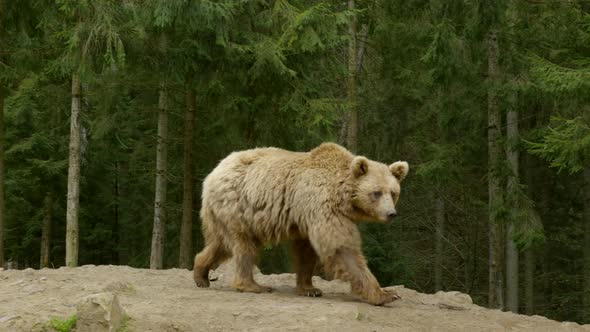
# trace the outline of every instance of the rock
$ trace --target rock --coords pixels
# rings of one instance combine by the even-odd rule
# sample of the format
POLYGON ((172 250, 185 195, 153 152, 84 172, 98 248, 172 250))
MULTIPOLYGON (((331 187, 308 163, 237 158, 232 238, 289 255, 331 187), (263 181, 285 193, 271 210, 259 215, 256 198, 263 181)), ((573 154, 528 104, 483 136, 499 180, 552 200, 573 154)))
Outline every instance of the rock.
POLYGON ((473 304, 471 297, 467 294, 455 291, 450 291, 452 292, 446 292, 447 296, 451 297, 453 301, 464 305, 473 304))
POLYGON ((11 315, 0 317, 0 323, 3 323, 13 319, 18 318, 21 316, 19 315, 13 314, 15 315, 11 315))
POLYGON ((17 281, 10 284, 8 285, 10 286, 14 286, 19 285, 25 282, 24 279, 21 279, 17 280, 17 281))
POLYGON ((117 293, 122 292, 131 291, 135 288, 129 283, 128 283, 121 281, 116 281, 111 283, 110 283, 104 287, 104 291, 109 292, 113 292, 117 293))
POLYGON ((41 292, 45 289, 44 288, 37 285, 30 285, 26 286, 21 290, 29 294, 33 294, 36 293, 41 292))
POLYGON ((442 303, 449 304, 449 305, 466 306, 473 304, 471 297, 467 294, 455 291, 446 292, 442 291, 437 292, 433 295, 437 299, 442 303))
POLYGON ((77 305, 77 316, 76 331, 106 331, 113 332, 118 330, 124 321, 125 313, 119 303, 117 296, 115 294, 108 292, 103 293, 98 293, 83 298, 77 305))

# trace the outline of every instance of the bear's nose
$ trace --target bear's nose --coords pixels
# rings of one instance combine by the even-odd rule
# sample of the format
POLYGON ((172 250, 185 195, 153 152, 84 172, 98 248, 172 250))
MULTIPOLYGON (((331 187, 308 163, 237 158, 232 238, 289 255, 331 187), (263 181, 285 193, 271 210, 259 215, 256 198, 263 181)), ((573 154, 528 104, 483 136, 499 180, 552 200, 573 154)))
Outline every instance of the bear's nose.
POLYGON ((387 216, 389 221, 393 220, 397 215, 396 211, 391 211, 393 212, 389 212, 387 216))

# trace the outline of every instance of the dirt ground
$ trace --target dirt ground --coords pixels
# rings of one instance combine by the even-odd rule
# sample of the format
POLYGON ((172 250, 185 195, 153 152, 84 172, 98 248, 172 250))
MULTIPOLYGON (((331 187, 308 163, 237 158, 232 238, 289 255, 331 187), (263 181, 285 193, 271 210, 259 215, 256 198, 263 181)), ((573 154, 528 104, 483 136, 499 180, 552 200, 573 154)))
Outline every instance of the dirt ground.
POLYGON ((76 305, 84 296, 107 291, 115 293, 129 318, 128 331, 367 331, 504 331, 509 330, 552 331, 590 331, 590 325, 583 326, 573 323, 552 321, 544 317, 519 315, 488 309, 472 304, 469 296, 458 292, 424 294, 399 286, 394 287, 402 299, 383 307, 376 307, 363 303, 349 294, 349 286, 339 281, 326 281, 314 276, 314 284, 325 292, 322 298, 299 297, 294 294, 295 278, 293 274, 268 275, 257 274, 255 278, 261 283, 274 286, 274 292, 267 294, 238 293, 231 289, 231 265, 226 265, 213 272, 213 276, 219 278, 210 289, 199 289, 194 285, 191 272, 179 269, 161 270, 137 269, 125 266, 85 266, 77 268, 7 270, 0 272, 0 331, 45 331, 50 318, 66 318, 76 314, 76 305))

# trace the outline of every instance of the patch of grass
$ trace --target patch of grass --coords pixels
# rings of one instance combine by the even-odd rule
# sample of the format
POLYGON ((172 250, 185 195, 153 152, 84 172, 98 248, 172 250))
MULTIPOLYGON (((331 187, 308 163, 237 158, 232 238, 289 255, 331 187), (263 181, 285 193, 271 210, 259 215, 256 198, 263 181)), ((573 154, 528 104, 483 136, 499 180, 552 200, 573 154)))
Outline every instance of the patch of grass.
POLYGON ((117 330, 117 332, 129 332, 129 326, 128 324, 130 320, 130 317, 126 315, 125 316, 121 325, 117 330))
POLYGON ((69 318, 65 319, 63 319, 55 318, 51 319, 49 323, 54 330, 60 332, 70 332, 75 326, 77 321, 77 317, 78 316, 74 315, 69 318))

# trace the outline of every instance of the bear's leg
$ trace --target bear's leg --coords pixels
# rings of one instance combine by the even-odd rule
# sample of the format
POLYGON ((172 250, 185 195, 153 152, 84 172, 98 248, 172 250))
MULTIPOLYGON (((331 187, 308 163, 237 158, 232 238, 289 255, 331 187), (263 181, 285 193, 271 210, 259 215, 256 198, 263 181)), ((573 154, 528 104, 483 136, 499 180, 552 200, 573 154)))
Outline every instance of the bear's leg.
POLYGON ((318 259, 317 254, 307 239, 297 239, 292 242, 292 249, 294 265, 297 277, 296 294, 304 296, 317 297, 322 296, 322 291, 312 286, 312 277, 315 266, 318 259))
POLYGON ((377 305, 382 305, 401 298, 393 292, 383 290, 380 286, 377 280, 368 268, 365 259, 359 249, 345 248, 343 247, 336 250, 333 256, 328 259, 327 266, 335 275, 338 278, 351 283, 351 287, 352 293, 359 296, 370 304, 377 305))
POLYGON ((247 239, 240 239, 235 241, 233 249, 233 253, 235 264, 235 273, 233 287, 237 290, 243 292, 251 292, 258 293, 271 292, 273 288, 266 286, 260 285, 256 283, 253 277, 253 271, 258 253, 258 249, 256 245, 247 239))
POLYGON ((195 256, 193 276, 195 282, 198 287, 209 287, 209 270, 215 268, 226 259, 229 258, 229 254, 221 243, 216 241, 209 244, 198 254, 195 256))

